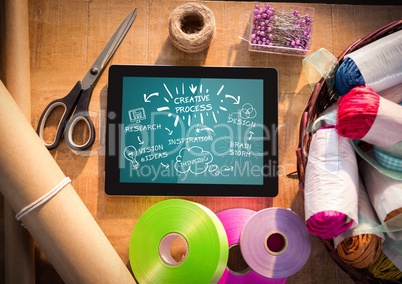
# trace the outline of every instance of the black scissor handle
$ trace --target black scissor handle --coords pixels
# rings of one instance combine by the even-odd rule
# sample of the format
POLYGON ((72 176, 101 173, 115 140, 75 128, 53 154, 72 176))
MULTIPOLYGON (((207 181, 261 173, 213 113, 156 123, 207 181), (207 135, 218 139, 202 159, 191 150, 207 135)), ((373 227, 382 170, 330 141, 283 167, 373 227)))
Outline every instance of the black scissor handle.
POLYGON ((64 97, 60 99, 55 100, 48 104, 41 116, 37 128, 37 133, 44 143, 46 147, 50 150, 55 149, 59 145, 61 137, 63 134, 66 124, 69 119, 75 108, 75 104, 80 95, 82 90, 82 84, 79 80, 69 93, 64 97), (57 107, 61 107, 65 109, 59 121, 56 129, 56 133, 52 142, 48 143, 45 140, 43 136, 45 129, 46 123, 49 117, 52 113, 57 107))
POLYGON ((64 136, 66 142, 69 147, 74 150, 81 151, 89 149, 93 144, 95 140, 95 128, 93 123, 89 115, 88 108, 89 110, 89 104, 92 94, 94 88, 95 87, 91 86, 87 89, 83 90, 83 91, 74 114, 73 116, 68 122, 66 126, 66 130, 64 136), (84 121, 89 133, 89 137, 84 143, 80 144, 75 142, 73 136, 74 130, 77 125, 80 121, 84 121))

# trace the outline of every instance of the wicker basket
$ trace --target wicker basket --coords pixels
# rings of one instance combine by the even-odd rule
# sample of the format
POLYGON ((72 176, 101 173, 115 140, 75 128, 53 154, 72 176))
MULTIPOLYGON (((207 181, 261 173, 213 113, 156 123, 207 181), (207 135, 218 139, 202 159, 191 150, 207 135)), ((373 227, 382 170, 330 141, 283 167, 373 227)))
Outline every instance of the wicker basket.
MULTIPOLYGON (((297 168, 299 183, 299 189, 304 197, 305 170, 307 163, 307 158, 312 135, 305 131, 308 125, 317 119, 321 112, 338 100, 336 95, 329 93, 325 78, 321 78, 315 87, 305 107, 301 117, 299 129, 299 138, 298 147, 296 151, 297 161, 297 168)), ((375 278, 365 269, 357 269, 345 263, 339 256, 334 248, 332 240, 320 238, 332 259, 336 262, 339 267, 343 270, 357 283, 383 283, 375 278)), ((378 29, 356 41, 344 50, 337 58, 338 63, 341 63, 346 55, 376 40, 402 29, 402 20, 392 22, 378 29)))

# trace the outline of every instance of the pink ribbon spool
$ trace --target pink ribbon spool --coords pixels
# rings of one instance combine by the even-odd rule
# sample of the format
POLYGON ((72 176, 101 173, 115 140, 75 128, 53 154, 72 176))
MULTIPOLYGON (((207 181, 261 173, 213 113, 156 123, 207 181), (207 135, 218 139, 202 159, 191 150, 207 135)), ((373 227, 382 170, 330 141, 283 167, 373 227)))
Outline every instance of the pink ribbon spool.
MULTIPOLYGON (((246 264, 247 267, 242 266, 243 270, 241 271, 235 271, 230 267, 229 263, 232 257, 232 253, 236 251, 239 247, 241 234, 247 222, 256 212, 254 210, 238 208, 231 209, 228 209, 217 213, 218 218, 220 219, 227 233, 229 249, 229 262, 221 278, 218 282, 218 284, 230 283, 237 284, 246 284, 250 283, 257 284, 261 284, 265 283, 270 284, 282 284, 286 282, 286 278, 274 279, 263 276, 254 271, 246 264)), ((238 261, 240 262, 244 261, 242 255, 238 261)))

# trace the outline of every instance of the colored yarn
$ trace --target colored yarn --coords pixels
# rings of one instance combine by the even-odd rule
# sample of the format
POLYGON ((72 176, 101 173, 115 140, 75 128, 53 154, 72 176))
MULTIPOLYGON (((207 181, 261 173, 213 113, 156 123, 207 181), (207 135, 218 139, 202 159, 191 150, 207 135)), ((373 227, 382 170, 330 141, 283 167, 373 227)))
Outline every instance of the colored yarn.
POLYGON ((382 239, 376 235, 372 234, 362 234, 347 238, 340 243, 336 248, 337 253, 341 257, 344 262, 349 264, 354 267, 360 269, 365 268, 369 266, 375 262, 381 253, 382 243, 382 239))
POLYGON ((335 85, 341 96, 345 94, 354 87, 359 86, 364 86, 371 87, 374 91, 378 92, 402 83, 402 31, 400 30, 372 42, 348 54, 344 60, 340 65, 335 75, 335 85))
POLYGON ((378 147, 387 147, 402 141, 402 106, 394 102, 388 100, 382 97, 369 87, 356 87, 338 100, 338 113, 336 129, 339 135, 352 139, 361 140, 378 147))
POLYGON ((382 251, 380 255, 378 258, 372 265, 368 267, 369 272, 376 278, 383 280, 390 281, 397 281, 401 279, 402 277, 402 273, 389 259, 382 251))
POLYGON ((363 77, 359 69, 355 63, 352 58, 347 57, 343 61, 339 66, 336 72, 334 81, 336 90, 338 91, 341 96, 346 94, 353 88, 357 86, 365 86, 365 82, 363 77))
POLYGON ((379 105, 379 95, 370 88, 368 87, 355 87, 344 96, 339 99, 338 104, 338 115, 336 128, 339 135, 352 139, 361 139, 365 136, 372 126, 377 116, 379 105))
POLYGON ((334 237, 339 235, 348 229, 353 225, 353 220, 349 219, 347 215, 337 211, 329 210, 327 211, 319 212, 310 217, 306 222, 306 226, 309 233, 323 238, 330 239, 334 237))

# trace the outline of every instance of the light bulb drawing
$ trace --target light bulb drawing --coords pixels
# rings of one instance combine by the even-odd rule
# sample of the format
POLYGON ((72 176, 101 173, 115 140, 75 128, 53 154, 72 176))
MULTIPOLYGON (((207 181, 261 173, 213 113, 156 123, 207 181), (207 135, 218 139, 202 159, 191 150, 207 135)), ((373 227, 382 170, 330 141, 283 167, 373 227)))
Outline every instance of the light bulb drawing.
POLYGON ((139 164, 136 159, 137 155, 137 151, 135 147, 133 146, 127 146, 124 150, 124 155, 125 159, 131 162, 131 165, 133 169, 137 169, 139 166, 139 164))

